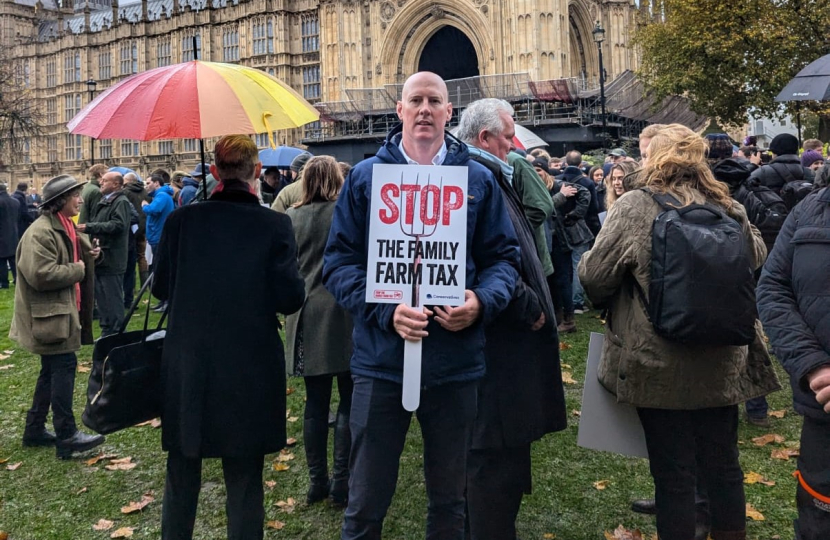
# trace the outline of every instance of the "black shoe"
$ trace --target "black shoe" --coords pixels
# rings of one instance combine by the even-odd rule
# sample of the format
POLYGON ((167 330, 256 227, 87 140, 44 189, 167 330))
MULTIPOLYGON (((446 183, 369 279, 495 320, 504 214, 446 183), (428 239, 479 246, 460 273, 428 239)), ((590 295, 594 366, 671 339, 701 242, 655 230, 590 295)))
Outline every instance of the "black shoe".
POLYGON ((56 442, 56 437, 54 433, 48 431, 44 428, 39 432, 24 432, 22 440, 22 445, 25 447, 45 447, 54 446, 56 442))
POLYGON ((631 510, 637 513, 649 515, 656 515, 656 504, 654 499, 634 499, 631 504, 631 510))
POLYGON ((306 503, 310 505, 324 500, 329 496, 330 490, 330 483, 327 478, 324 482, 312 482, 307 493, 306 503))
POLYGON ((100 445, 105 441, 104 435, 88 435, 77 430, 71 438, 56 441, 56 454, 57 458, 66 460, 71 458, 73 452, 84 452, 100 445))
POLYGON ((747 422, 757 427, 768 428, 770 427, 770 423, 769 419, 765 416, 761 417, 753 417, 746 413, 746 418, 747 422))
POLYGON ((154 308, 152 308, 153 311, 158 313, 162 313, 167 310, 168 303, 166 302, 160 304, 154 308))

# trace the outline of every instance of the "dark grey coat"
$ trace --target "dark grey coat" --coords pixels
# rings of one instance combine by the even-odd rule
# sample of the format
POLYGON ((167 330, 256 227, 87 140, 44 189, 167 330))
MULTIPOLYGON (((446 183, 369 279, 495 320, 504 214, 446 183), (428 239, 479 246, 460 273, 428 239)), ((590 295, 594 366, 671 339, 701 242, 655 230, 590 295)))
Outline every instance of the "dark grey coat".
POLYGON ((830 275, 827 270, 830 265, 830 187, 811 194, 795 208, 787 218, 765 265, 757 289, 757 299, 759 314, 777 357, 790 375, 795 410, 801 414, 825 421, 830 417, 823 410, 809 386, 806 376, 818 368, 830 364, 830 275))
POLYGON ((18 222, 19 204, 17 200, 11 197, 4 188, 0 193, 0 257, 14 257, 19 238, 18 231, 18 222))
POLYGON ((312 376, 348 372, 352 349, 352 337, 353 325, 350 315, 341 307, 322 284, 323 256, 331 225, 336 201, 316 202, 296 208, 288 208, 286 213, 291 219, 298 248, 299 271, 305 282, 306 300, 300 311, 286 318, 286 349, 287 367, 289 375, 312 376), (301 372, 297 369, 296 359, 302 334, 303 368, 301 372))
POLYGON ((283 347, 279 332, 278 313, 293 313, 301 307, 306 294, 297 267, 297 250, 289 218, 261 207, 256 196, 227 188, 203 203, 188 205, 171 213, 165 224, 157 251, 155 280, 151 293, 161 300, 170 302, 169 323, 162 361, 162 380, 164 396, 162 443, 164 450, 176 449, 187 457, 234 457, 257 456, 278 451, 285 446, 286 387, 283 347))

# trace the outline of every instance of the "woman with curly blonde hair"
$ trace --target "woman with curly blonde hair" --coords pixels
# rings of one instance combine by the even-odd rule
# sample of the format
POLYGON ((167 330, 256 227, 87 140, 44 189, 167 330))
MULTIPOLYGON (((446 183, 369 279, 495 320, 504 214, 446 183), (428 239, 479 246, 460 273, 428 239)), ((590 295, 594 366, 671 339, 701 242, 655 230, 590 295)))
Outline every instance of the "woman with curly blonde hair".
POLYGON ((636 184, 636 174, 640 168, 636 162, 631 162, 625 161, 616 164, 610 169, 609 173, 604 180, 605 205, 606 211, 610 209, 620 196, 634 188, 634 184, 636 184))
MULTIPOLYGON (((690 540, 696 537, 695 487, 697 483, 710 498, 712 540, 745 540, 745 501, 742 472, 738 459, 738 404, 779 388, 756 323, 756 340, 749 346, 723 346, 675 341, 658 335, 647 313, 646 304, 651 278, 653 221, 664 211, 648 192, 637 188, 615 202, 592 249, 581 258, 578 274, 592 303, 608 306, 605 339, 598 374, 599 381, 622 402, 635 406, 642 423, 655 484, 658 534, 662 540, 690 540)), ((730 198, 727 186, 714 179, 705 158, 707 146, 705 140, 684 126, 673 124, 657 132, 648 145, 649 159, 636 180, 654 194, 669 194, 682 206, 707 203, 720 208, 740 225, 748 261, 754 269, 761 266, 767 253, 759 231, 749 224, 744 208, 730 198)), ((754 279, 748 265, 745 280, 754 279)))

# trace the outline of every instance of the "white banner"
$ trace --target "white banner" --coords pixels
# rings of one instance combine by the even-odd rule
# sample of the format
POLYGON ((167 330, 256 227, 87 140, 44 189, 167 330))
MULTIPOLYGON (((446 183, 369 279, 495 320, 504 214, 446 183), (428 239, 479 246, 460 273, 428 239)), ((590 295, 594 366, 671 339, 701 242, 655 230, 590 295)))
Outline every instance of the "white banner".
POLYGON ((366 302, 371 303, 403 303, 412 306, 432 305, 459 306, 464 303, 466 268, 467 208, 467 167, 375 164, 373 169, 371 207, 368 252, 366 302))

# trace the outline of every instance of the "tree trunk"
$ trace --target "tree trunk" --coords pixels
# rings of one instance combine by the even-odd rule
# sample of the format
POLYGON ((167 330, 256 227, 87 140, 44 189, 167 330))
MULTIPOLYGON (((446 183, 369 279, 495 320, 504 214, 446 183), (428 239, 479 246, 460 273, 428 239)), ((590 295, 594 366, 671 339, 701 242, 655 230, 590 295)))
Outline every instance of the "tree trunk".
POLYGON ((819 116, 818 139, 825 143, 830 142, 830 114, 820 114, 819 116))

